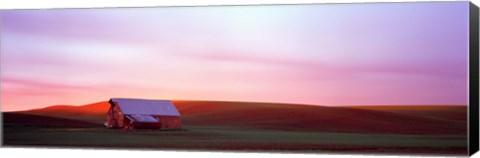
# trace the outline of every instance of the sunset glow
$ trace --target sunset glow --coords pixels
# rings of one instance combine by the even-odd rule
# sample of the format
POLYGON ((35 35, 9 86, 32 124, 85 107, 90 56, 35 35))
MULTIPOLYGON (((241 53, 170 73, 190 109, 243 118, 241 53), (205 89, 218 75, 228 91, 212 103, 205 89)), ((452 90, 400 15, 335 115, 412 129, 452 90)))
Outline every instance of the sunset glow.
POLYGON ((20 10, 1 10, 1 111, 11 111, 38 108, 53 105, 79 105, 107 100, 113 97, 166 99, 179 100, 208 100, 295 103, 333 106, 350 105, 467 105, 468 31, 468 2, 438 2, 434 3, 397 3, 302 5, 189 7, 94 9, 20 10))

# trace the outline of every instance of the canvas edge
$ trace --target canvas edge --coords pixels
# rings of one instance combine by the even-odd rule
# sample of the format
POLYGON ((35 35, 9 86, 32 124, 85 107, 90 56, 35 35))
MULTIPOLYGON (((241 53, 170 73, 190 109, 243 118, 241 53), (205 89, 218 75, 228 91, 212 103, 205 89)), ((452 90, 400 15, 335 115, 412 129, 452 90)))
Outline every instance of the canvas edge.
POLYGON ((479 43, 479 9, 476 5, 469 1, 469 88, 468 125, 468 149, 469 157, 475 153, 479 150, 479 87, 479 43))

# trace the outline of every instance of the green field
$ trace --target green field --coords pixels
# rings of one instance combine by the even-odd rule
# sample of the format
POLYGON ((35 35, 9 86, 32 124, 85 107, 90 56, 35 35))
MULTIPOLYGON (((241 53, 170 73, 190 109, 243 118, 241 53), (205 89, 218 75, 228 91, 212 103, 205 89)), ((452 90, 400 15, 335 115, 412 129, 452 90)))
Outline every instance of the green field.
POLYGON ((149 130, 137 130, 129 131, 101 128, 54 128, 18 127, 6 127, 4 134, 4 145, 11 146, 51 146, 62 147, 66 146, 77 147, 127 148, 148 149, 185 149, 208 150, 254 150, 277 151, 297 151, 358 152, 399 153, 438 154, 455 154, 464 150, 466 137, 455 135, 434 135, 434 136, 422 135, 366 134, 338 133, 302 132, 263 130, 201 126, 185 126, 180 130, 169 131, 149 130))

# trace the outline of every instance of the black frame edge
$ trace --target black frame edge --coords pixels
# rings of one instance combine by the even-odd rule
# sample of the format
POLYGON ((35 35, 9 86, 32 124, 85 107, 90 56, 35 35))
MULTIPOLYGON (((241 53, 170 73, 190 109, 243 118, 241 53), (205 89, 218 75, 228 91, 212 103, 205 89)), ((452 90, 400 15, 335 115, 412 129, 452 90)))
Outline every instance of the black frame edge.
POLYGON ((471 2, 469 4, 469 107, 468 105, 469 117, 468 119, 469 123, 468 145, 468 149, 469 157, 475 153, 479 150, 479 91, 480 87, 479 86, 479 8, 471 2))

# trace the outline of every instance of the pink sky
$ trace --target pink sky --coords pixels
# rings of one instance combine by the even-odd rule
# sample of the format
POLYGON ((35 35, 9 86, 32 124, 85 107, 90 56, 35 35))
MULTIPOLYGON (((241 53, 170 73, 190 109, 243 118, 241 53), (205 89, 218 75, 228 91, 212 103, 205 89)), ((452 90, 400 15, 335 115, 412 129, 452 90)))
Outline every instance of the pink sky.
POLYGON ((23 10, 1 10, 1 111, 10 111, 43 107, 53 105, 78 105, 107 100, 112 97, 195 100, 215 100, 296 103, 335 106, 340 105, 467 105, 468 2, 441 2, 437 3, 399 3, 257 6, 189 7, 98 9, 23 10))

